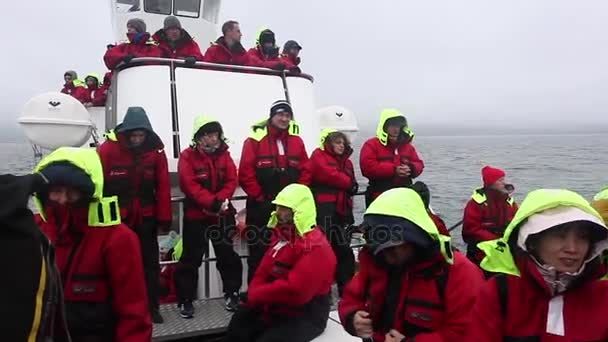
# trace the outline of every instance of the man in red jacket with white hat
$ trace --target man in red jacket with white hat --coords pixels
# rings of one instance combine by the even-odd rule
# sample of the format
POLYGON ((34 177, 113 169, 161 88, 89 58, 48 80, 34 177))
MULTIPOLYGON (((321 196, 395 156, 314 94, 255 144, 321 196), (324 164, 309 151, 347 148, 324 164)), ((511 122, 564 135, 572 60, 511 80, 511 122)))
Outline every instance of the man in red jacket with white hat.
POLYGON ((514 200, 510 195, 513 190, 513 186, 505 181, 506 174, 503 170, 489 166, 484 166, 481 171, 483 182, 483 187, 476 189, 466 206, 464 212, 462 235, 464 242, 467 243, 467 257, 472 261, 478 265, 483 257, 483 254, 476 246, 479 242, 496 239, 502 236, 506 227, 514 217, 518 207, 514 200))

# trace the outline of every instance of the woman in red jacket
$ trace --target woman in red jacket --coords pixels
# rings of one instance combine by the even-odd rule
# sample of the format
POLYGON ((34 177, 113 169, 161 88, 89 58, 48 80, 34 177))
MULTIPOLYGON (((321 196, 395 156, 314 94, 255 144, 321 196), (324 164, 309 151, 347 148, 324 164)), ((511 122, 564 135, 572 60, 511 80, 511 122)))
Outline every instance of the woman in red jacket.
POLYGON ((317 222, 323 229, 331 244, 338 261, 335 278, 338 286, 339 293, 341 297, 343 286, 354 276, 355 266, 354 255, 350 246, 350 239, 345 233, 346 226, 354 223, 353 214, 353 205, 352 196, 357 193, 358 187, 354 173, 353 165, 349 158, 352 153, 352 149, 346 135, 333 129, 326 128, 321 133, 321 144, 312 154, 303 171, 300 183, 310 186, 315 197, 317 212, 317 222))
POLYGON ((242 281, 242 262, 234 250, 229 230, 234 229, 234 219, 235 211, 229 201, 233 195, 237 185, 237 170, 228 150, 220 123, 205 116, 200 116, 195 119, 192 138, 192 145, 181 153, 178 163, 178 171, 180 188, 185 195, 183 233, 183 251, 175 275, 175 282, 182 318, 192 318, 195 312, 192 303, 196 296, 198 269, 201 265, 203 256, 207 254, 210 239, 217 257, 217 267, 222 279, 226 310, 235 311, 238 304, 238 294, 242 281))
POLYGON ((460 253, 452 250, 449 236, 441 235, 427 212, 418 194, 412 189, 400 188, 389 190, 380 195, 368 208, 364 217, 364 223, 367 227, 367 245, 359 254, 359 271, 347 285, 338 308, 341 321, 346 331, 355 336, 379 342, 400 342, 404 341, 429 342, 458 341, 468 340, 464 335, 470 319, 470 311, 474 304, 483 280, 480 270, 460 253))
POLYGON ((477 244, 487 254, 480 264, 485 271, 495 273, 494 277, 483 285, 474 309, 467 337, 471 341, 489 342, 500 341, 608 341, 606 318, 608 307, 608 283, 606 279, 606 265, 601 262, 601 254, 608 249, 608 229, 600 216, 583 197, 568 190, 554 190, 540 189, 528 194, 514 218, 507 228, 503 237, 477 244))
POLYGON ((82 148, 60 148, 50 154, 38 164, 35 170, 47 182, 47 188, 37 193, 34 199, 39 211, 39 225, 55 248, 55 260, 60 272, 63 287, 68 328, 73 341, 120 341, 149 342, 152 337, 152 324, 149 310, 139 243, 136 234, 121 222, 116 197, 103 197, 103 184, 104 180, 102 166, 95 150, 82 148))

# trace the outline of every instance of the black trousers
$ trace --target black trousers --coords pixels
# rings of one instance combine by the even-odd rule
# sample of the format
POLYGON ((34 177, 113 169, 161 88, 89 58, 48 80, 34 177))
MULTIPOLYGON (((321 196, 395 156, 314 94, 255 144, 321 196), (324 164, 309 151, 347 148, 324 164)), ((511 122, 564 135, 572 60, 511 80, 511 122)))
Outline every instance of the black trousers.
POLYGON ((158 229, 157 220, 152 217, 143 217, 143 223, 133 228, 139 239, 143 262, 143 266, 150 310, 157 309, 159 308, 160 269, 159 258, 158 234, 157 229, 158 229))
POLYGON ((183 243, 183 252, 176 268, 175 281, 177 296, 180 303, 189 300, 196 300, 198 277, 198 270, 202 263, 202 258, 209 255, 209 240, 213 246, 216 256, 216 267, 220 274, 222 281, 224 294, 230 294, 239 291, 242 283, 242 264, 239 255, 234 251, 232 237, 235 228, 234 225, 226 225, 223 217, 219 224, 208 224, 200 220, 190 220, 184 219, 182 239, 183 243))
POLYGON ((241 306, 233 316, 229 324, 225 340, 232 342, 282 342, 286 341, 295 342, 309 342, 324 332, 325 325, 321 326, 314 324, 309 320, 305 318, 281 317, 276 318, 269 324, 262 319, 262 313, 254 309, 241 306))
POLYGON ((322 228, 325 233, 327 238, 331 245, 337 260, 337 265, 335 274, 335 278, 338 288, 341 297, 344 286, 353 278, 355 271, 355 259, 354 254, 350 246, 350 236, 347 236, 346 231, 347 225, 352 224, 352 219, 335 213, 335 205, 322 203, 317 205, 317 222, 322 228))
POLYGON ((270 238, 270 232, 267 227, 267 225, 270 215, 274 209, 274 205, 269 201, 263 201, 259 202, 252 199, 248 199, 246 205, 246 233, 245 231, 249 252, 249 256, 247 261, 248 265, 248 283, 250 283, 260 262, 264 255, 268 246, 270 238))

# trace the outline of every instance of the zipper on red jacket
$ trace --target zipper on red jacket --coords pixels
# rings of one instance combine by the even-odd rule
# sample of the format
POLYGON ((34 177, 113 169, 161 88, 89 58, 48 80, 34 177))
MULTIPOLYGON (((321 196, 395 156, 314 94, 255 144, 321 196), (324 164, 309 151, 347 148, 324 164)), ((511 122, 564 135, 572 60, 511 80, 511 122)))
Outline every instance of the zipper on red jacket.
POLYGON ((84 234, 77 236, 76 241, 70 252, 66 265, 66 271, 62 276, 63 287, 67 285, 68 276, 72 277, 72 265, 74 257, 83 239, 84 234))

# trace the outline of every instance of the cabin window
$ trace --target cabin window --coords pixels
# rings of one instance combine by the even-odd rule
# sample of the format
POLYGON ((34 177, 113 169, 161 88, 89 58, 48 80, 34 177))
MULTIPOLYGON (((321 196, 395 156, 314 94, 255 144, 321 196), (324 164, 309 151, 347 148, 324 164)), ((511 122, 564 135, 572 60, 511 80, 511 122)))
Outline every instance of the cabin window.
POLYGON ((178 16, 182 16, 195 18, 199 17, 201 0, 174 0, 174 15, 178 16))
POLYGON ((133 12, 138 11, 141 9, 140 0, 117 0, 116 3, 116 7, 118 11, 123 13, 126 12, 133 12))
POLYGON ((146 12, 158 14, 170 15, 172 11, 172 1, 170 0, 145 0, 144 5, 144 9, 146 12))

